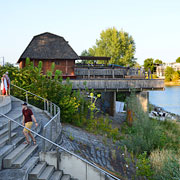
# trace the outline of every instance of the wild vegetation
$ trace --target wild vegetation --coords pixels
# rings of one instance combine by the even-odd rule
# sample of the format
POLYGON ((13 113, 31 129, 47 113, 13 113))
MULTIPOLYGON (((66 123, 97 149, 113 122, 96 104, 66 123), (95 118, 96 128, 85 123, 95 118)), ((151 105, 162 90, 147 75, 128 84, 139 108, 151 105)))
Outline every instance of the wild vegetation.
MULTIPOLYGON (((133 111, 133 123, 131 127, 125 122, 121 125, 121 129, 115 128, 112 127, 111 122, 107 116, 97 116, 98 110, 96 106, 96 102, 101 95, 94 92, 89 92, 87 89, 85 90, 72 91, 72 85, 68 79, 64 84, 60 71, 54 71, 54 63, 46 75, 41 74, 42 68, 42 62, 39 63, 38 67, 34 67, 28 58, 26 61, 27 66, 23 69, 19 69, 16 67, 8 65, 0 69, 0 75, 8 71, 13 84, 17 85, 31 92, 47 99, 59 105, 61 109, 61 121, 83 128, 90 132, 103 135, 106 138, 110 138, 123 149, 128 152, 129 150, 130 158, 129 155, 126 162, 134 163, 137 168, 136 173, 136 177, 143 179, 153 179, 157 180, 172 179, 178 179, 180 176, 180 133, 180 122, 172 121, 159 121, 154 119, 150 119, 147 113, 144 112, 139 102, 134 93, 133 93, 126 99, 127 107, 133 111)), ((25 95, 24 93, 12 87, 12 94, 24 100, 25 100, 25 95)), ((36 98, 30 95, 29 102, 43 108, 43 103, 36 98)), ((117 99, 125 99, 125 95, 119 94, 117 99)))
MULTIPOLYGON (((7 64, 3 67, 0 68, 0 77, 8 70, 12 84, 16 85, 27 90, 52 102, 58 105, 61 109, 61 121, 65 123, 69 123, 73 125, 81 127, 93 133, 106 135, 106 136, 115 140, 119 138, 118 128, 112 128, 111 123, 108 117, 103 116, 97 117, 96 115, 98 111, 96 107, 96 100, 102 95, 91 92, 86 89, 84 90, 72 91, 72 84, 67 78, 65 82, 63 82, 61 71, 57 70, 55 72, 55 64, 53 63, 51 68, 44 76, 42 73, 42 63, 40 60, 38 67, 35 67, 28 57, 26 60, 26 68, 20 69, 9 64, 7 64)), ((34 96, 29 95, 28 100, 29 103, 37 106, 43 109, 44 106, 43 101, 34 96)), ((11 94, 25 101, 26 99, 26 94, 22 91, 12 86, 11 89, 11 94)), ((86 86, 85 82, 84 84, 85 88, 86 86)))
POLYGON ((180 175, 180 137, 179 139, 180 133, 180 122, 166 120, 164 121, 160 121, 153 119, 149 118, 148 114, 143 111, 137 98, 136 98, 134 93, 131 93, 130 97, 127 100, 128 108, 132 110, 133 114, 133 122, 132 126, 128 126, 126 122, 122 125, 121 132, 121 146, 123 146, 133 155, 131 161, 137 166, 136 175, 141 179, 151 179, 160 180, 179 179, 180 175))

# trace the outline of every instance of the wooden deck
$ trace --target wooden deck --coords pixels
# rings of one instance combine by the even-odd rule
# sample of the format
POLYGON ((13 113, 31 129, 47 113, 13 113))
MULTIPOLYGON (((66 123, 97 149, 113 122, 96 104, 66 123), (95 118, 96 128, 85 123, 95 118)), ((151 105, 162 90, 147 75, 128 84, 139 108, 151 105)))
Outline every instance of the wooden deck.
POLYGON ((72 81, 73 87, 72 87, 74 90, 79 89, 85 89, 86 86, 89 89, 91 89, 103 91, 131 91, 129 90, 134 89, 137 91, 145 91, 160 90, 164 90, 164 80, 158 79, 119 79, 113 78, 115 79, 82 79, 70 80, 71 83, 72 81))

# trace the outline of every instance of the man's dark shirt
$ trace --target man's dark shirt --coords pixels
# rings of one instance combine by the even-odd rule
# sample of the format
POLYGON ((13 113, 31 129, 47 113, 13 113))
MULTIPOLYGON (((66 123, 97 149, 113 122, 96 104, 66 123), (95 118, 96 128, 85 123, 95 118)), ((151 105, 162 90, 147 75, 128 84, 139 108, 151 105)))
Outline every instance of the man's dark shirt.
POLYGON ((32 122, 32 118, 31 117, 33 114, 31 110, 32 109, 26 109, 28 110, 23 109, 22 112, 25 118, 25 123, 30 122, 32 122))

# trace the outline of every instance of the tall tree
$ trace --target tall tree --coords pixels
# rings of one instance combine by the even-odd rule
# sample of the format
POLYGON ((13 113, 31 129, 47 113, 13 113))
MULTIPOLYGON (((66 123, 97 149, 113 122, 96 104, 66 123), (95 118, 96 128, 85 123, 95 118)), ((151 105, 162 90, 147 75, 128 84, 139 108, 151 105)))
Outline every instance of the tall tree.
POLYGON ((148 58, 144 60, 144 65, 145 71, 149 71, 147 70, 150 69, 152 73, 154 70, 154 59, 152 58, 148 58))
POLYGON ((168 81, 172 81, 174 72, 174 69, 171 67, 167 66, 165 70, 165 80, 168 81))
MULTIPOLYGON (((83 50, 81 54, 81 56, 91 56, 91 55, 87 50, 83 50)), ((90 64, 94 62, 91 60, 84 60, 79 62, 87 64, 90 63, 90 64)))
POLYGON ((177 63, 180 63, 180 58, 179 56, 176 60, 177 63))
MULTIPOLYGON (((109 28, 104 31, 103 29, 102 33, 101 31, 100 38, 96 40, 96 45, 95 45, 91 48, 88 49, 89 54, 93 56, 106 56, 111 57, 111 60, 108 62, 111 64, 116 64, 124 66, 129 65, 129 66, 133 66, 135 63, 134 55, 135 53, 135 43, 132 37, 128 33, 123 31, 118 31, 114 26, 113 28, 109 28)), ((99 63, 104 63, 100 61, 99 61, 99 63)))
POLYGON ((153 62, 156 64, 163 64, 163 61, 158 59, 157 59, 153 62))

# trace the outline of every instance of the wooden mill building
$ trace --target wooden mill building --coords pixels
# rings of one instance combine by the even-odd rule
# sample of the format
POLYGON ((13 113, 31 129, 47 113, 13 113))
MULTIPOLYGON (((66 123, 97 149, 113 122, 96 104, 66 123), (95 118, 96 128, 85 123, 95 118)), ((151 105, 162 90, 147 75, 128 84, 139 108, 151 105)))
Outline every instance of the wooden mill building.
POLYGON ((74 78, 75 76, 74 74, 75 60, 81 59, 80 58, 68 43, 63 37, 50 33, 47 32, 45 33, 34 36, 30 43, 29 44, 20 57, 17 63, 19 63, 19 67, 21 68, 25 67, 25 61, 28 56, 30 59, 34 64, 34 67, 38 65, 39 61, 43 61, 43 67, 42 69, 44 74, 49 70, 51 69, 51 65, 54 61, 55 65, 55 70, 57 69, 62 71, 63 77, 67 77, 74 78))

